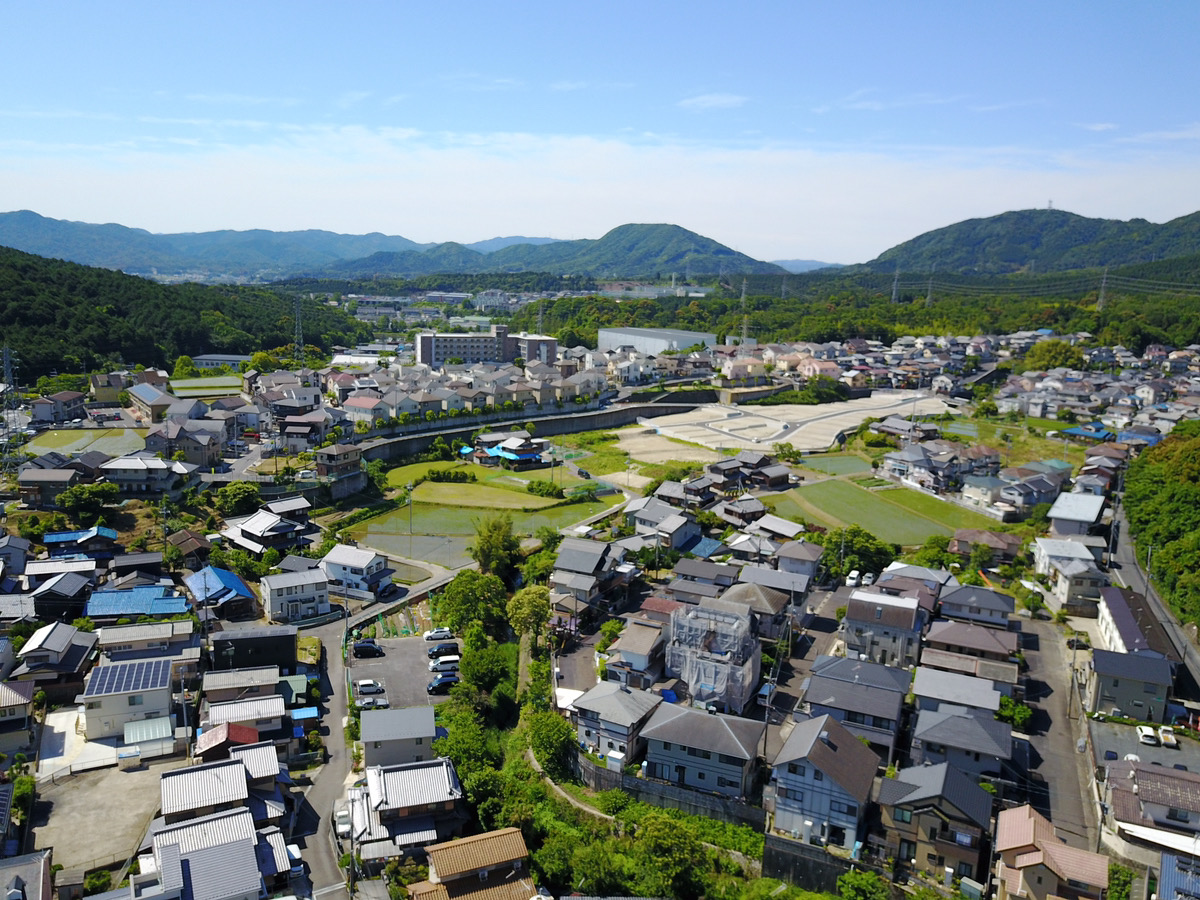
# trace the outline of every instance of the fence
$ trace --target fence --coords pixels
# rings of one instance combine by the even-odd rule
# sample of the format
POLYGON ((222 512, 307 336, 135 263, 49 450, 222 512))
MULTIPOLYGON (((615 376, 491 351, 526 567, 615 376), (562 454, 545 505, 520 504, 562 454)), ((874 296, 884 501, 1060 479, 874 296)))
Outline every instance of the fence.
POLYGON ((764 810, 732 798, 702 792, 661 782, 651 781, 608 769, 594 761, 583 753, 578 753, 578 766, 581 780, 594 790, 621 789, 635 799, 660 808, 675 809, 685 813, 717 819, 735 825, 742 825, 761 831, 765 828, 766 814, 764 810))

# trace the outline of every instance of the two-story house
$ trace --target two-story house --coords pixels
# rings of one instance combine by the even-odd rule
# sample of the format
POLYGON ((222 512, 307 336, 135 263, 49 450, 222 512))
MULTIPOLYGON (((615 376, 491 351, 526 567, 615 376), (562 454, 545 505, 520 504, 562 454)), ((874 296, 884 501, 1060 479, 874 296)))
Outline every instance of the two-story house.
POLYGON ((919 711, 913 729, 910 754, 912 766, 948 762, 965 772, 979 777, 1004 775, 1006 766, 1012 757, 1012 729, 1010 725, 996 720, 993 713, 979 709, 942 703, 937 709, 924 709, 919 711))
POLYGON ((434 719, 434 707, 429 706, 363 710, 360 722, 364 764, 368 767, 393 765, 418 762, 433 758, 432 744, 437 735, 434 719))
POLYGON ((428 880, 408 885, 407 890, 412 900, 509 900, 536 896, 537 892, 529 874, 528 853, 519 828, 506 828, 445 843, 427 846, 425 850, 429 863, 428 880))
POLYGON ((766 723, 720 714, 713 714, 680 705, 663 703, 657 706, 641 733, 647 744, 645 770, 648 777, 685 787, 737 797, 746 797, 755 786, 756 762, 766 723))
POLYGON ((424 847, 459 833, 468 818, 461 808, 464 792, 453 764, 449 759, 439 757, 410 763, 367 767, 366 784, 349 805, 356 843, 365 860, 382 862, 391 857, 402 857, 415 848, 424 847))
POLYGON ((915 665, 919 659, 921 635, 927 621, 927 613, 916 597, 895 597, 885 594, 856 591, 849 600, 842 624, 842 632, 847 654, 871 661, 900 666, 915 665))
POLYGON ((276 622, 285 622, 301 620, 327 614, 330 610, 328 581, 324 572, 319 568, 265 576, 261 579, 260 584, 263 594, 263 604, 270 619, 276 622))
POLYGON ((666 670, 669 676, 679 678, 686 682, 691 699, 739 714, 753 701, 761 668, 761 652, 754 619, 747 613, 700 607, 681 606, 671 613, 670 642, 666 649, 666 670))
POLYGON ((1089 711, 1115 715, 1122 715, 1141 720, 1161 723, 1166 721, 1168 699, 1172 691, 1173 677, 1171 666, 1167 659, 1149 650, 1136 653, 1121 653, 1094 648, 1087 683, 1087 699, 1089 711))
POLYGON ((1019 635, 1014 633, 965 622, 935 621, 928 630, 925 639, 926 648, 1001 662, 1009 662, 1018 651, 1019 635))
POLYGON ((389 577, 394 570, 388 567, 386 557, 376 552, 338 543, 320 561, 319 566, 326 576, 329 585, 336 586, 339 593, 358 599, 375 600, 391 582, 389 577))
POLYGON ((981 880, 986 863, 987 838, 991 828, 992 796, 977 784, 975 779, 947 763, 915 767, 900 769, 895 776, 882 778, 877 795, 882 833, 870 835, 869 840, 883 856, 895 859, 901 864, 941 880, 948 869, 953 877, 981 880))
POLYGON ((577 538, 566 538, 559 546, 554 569, 549 579, 550 589, 556 602, 574 604, 579 608, 594 607, 601 609, 609 608, 624 600, 623 589, 637 573, 636 567, 624 562, 624 550, 614 544, 577 538))
POLYGON ((859 827, 864 818, 879 757, 833 717, 825 715, 797 723, 773 761, 774 803, 773 830, 810 843, 824 843, 851 849, 859 837, 859 827))
POLYGON ((996 628, 1007 629, 1009 618, 1015 610, 1015 602, 1012 597, 989 588, 971 585, 965 585, 942 592, 939 602, 939 613, 945 618, 965 621, 996 628))
POLYGON ((642 731, 662 701, 662 697, 647 691, 632 689, 614 682, 601 682, 571 703, 571 719, 576 728, 579 745, 611 759, 613 765, 619 768, 636 761, 644 754, 645 746, 642 731))
POLYGON ((1070 846, 1058 837, 1052 823, 1027 804, 1023 806, 1001 810, 997 816, 995 840, 997 900, 1049 900, 1053 898, 1068 898, 1072 900, 1100 900, 1106 893, 1109 881, 1109 861, 1107 856, 1070 846))
POLYGON ((853 734, 866 738, 872 748, 889 763, 894 759, 904 703, 910 687, 911 675, 906 670, 846 657, 819 655, 814 662, 809 676, 801 686, 801 702, 812 717, 829 715, 846 726, 853 734))
POLYGON ((610 647, 605 662, 605 678, 610 682, 619 683, 631 688, 648 688, 661 680, 665 665, 666 636, 662 622, 629 618, 619 637, 610 647))

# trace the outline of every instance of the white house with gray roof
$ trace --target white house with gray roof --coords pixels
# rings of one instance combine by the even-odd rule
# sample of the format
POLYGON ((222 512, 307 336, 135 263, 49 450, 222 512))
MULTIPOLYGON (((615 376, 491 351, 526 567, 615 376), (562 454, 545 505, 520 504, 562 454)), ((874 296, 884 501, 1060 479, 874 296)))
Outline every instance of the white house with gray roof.
POLYGON ((257 831, 248 810, 236 809, 219 812, 160 828, 151 835, 151 852, 138 857, 138 871, 130 876, 129 895, 132 900, 256 900, 265 887, 264 877, 273 881, 279 867, 269 839, 257 831), (266 865, 266 871, 260 868, 260 858, 266 865))
POLYGON ((815 840, 852 850, 858 836, 859 824, 866 812, 874 776, 879 764, 879 757, 841 724, 829 715, 797 723, 773 761, 774 805, 771 827, 773 831, 809 842, 815 840))
POLYGON ((1009 724, 997 721, 992 713, 965 707, 944 704, 936 710, 924 709, 919 712, 914 726, 910 757, 912 765, 933 765, 947 761, 962 771, 977 776, 1000 776, 1005 774, 1005 766, 1012 757, 1012 729, 1009 724))
POLYGON ((622 766, 641 758, 645 745, 641 732, 654 712, 662 702, 662 697, 642 690, 632 689, 616 682, 606 681, 596 685, 574 701, 571 708, 571 721, 576 728, 579 745, 615 760, 617 765, 622 766))
POLYGON ((648 777, 685 787, 737 797, 745 797, 753 788, 758 754, 766 727, 766 723, 720 714, 713 714, 680 705, 663 703, 659 705, 641 732, 647 743, 646 772, 648 777))
POLYGON ((1093 649, 1087 688, 1088 708, 1090 712, 1127 716, 1139 720, 1161 723, 1166 721, 1167 703, 1173 684, 1171 664, 1166 658, 1149 650, 1136 653, 1121 653, 1099 649, 1093 649))
POLYGON ((353 833, 363 859, 380 862, 392 857, 403 856, 412 849, 434 843, 460 831, 467 819, 460 807, 464 796, 463 789, 452 762, 445 758, 387 766, 367 767, 365 787, 348 792, 353 833))
POLYGON ((433 758, 432 743, 437 735, 434 717, 434 706, 422 706, 363 710, 360 722, 360 735, 364 750, 364 765, 369 766, 387 766, 424 761, 433 758))
POLYGON ((945 704, 975 708, 994 714, 999 708, 1000 692, 994 688, 991 681, 957 673, 919 666, 913 680, 912 689, 918 710, 936 709, 945 704))
POLYGON ((328 579, 324 571, 317 569, 288 572, 263 577, 260 582, 264 606, 272 622, 290 622, 324 615, 330 612, 328 579))
POLYGON ((988 588, 974 585, 965 585, 942 592, 939 603, 940 616, 950 619, 955 619, 1003 629, 1007 628, 1009 618, 1015 610, 1015 602, 1012 597, 988 588))

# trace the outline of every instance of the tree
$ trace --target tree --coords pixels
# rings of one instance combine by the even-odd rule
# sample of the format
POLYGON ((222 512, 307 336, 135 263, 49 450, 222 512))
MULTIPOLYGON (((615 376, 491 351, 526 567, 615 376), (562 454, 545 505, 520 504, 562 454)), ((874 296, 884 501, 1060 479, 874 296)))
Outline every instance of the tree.
POLYGON ((548 550, 544 549, 527 557, 521 568, 523 582, 530 585, 546 583, 556 566, 557 554, 554 550, 548 550))
POLYGON ((496 575, 508 583, 514 573, 520 550, 520 542, 513 530, 513 521, 511 515, 504 513, 494 513, 475 519, 476 539, 469 549, 470 556, 479 564, 482 573, 496 575))
POLYGON ((1023 732, 1033 712, 1030 706, 1002 695, 999 702, 999 709, 995 715, 996 720, 1010 724, 1015 730, 1023 732))
POLYGON ((889 890, 887 882, 878 875, 872 872, 861 870, 852 870, 838 877, 837 883, 839 892, 845 900, 888 900, 889 890))
POLYGON ((502 646, 494 642, 488 642, 485 646, 463 656, 460 665, 460 675, 463 681, 477 690, 485 693, 494 691, 501 682, 510 674, 509 659, 502 646))
POLYGON ((539 585, 531 585, 521 589, 510 598, 507 605, 507 612, 509 623, 518 634, 531 634, 531 649, 536 650, 540 633, 549 619, 551 611, 549 588, 539 585))
POLYGON ((97 522, 107 504, 115 503, 119 497, 119 488, 113 483, 77 484, 59 495, 58 505, 74 519, 81 524, 89 527, 97 522))
POLYGON ((216 490, 216 510, 223 516, 233 516, 247 514, 257 509, 261 504, 261 496, 258 484, 254 482, 244 482, 238 481, 216 490))
POLYGON ((865 572, 881 572, 896 558, 896 549, 893 545, 885 543, 866 530, 854 524, 843 529, 832 529, 823 534, 813 534, 812 540, 823 545, 826 549, 822 559, 832 577, 840 577, 855 569, 865 572))
POLYGON ((648 896, 664 896, 683 899, 703 896, 707 893, 703 876, 706 868, 698 864, 707 857, 694 827, 689 823, 671 818, 662 812, 655 811, 646 815, 637 828, 635 849, 639 860, 639 892, 648 896))
POLYGON ((184 379, 197 377, 200 373, 191 356, 185 355, 180 355, 176 360, 173 372, 172 377, 178 379, 184 379))
POLYGON ((1084 358, 1082 349, 1060 340, 1047 340, 1036 343, 1025 356, 1025 369, 1043 371, 1056 368, 1065 368, 1078 369, 1084 367, 1084 358))
POLYGON ((531 747, 539 764, 551 779, 557 781, 569 778, 571 774, 571 758, 574 752, 576 734, 568 722, 560 715, 551 711, 542 711, 529 717, 529 731, 531 747))
POLYGON ((972 546, 967 568, 974 573, 989 568, 993 565, 994 559, 994 553, 991 547, 985 544, 977 543, 972 546))
POLYGON ((467 568, 456 574, 437 598, 437 620, 458 633, 466 632, 471 623, 478 622, 487 634, 503 637, 506 593, 503 581, 497 575, 486 575, 467 568))
POLYGON ((961 562, 960 557, 948 550, 949 543, 951 539, 948 535, 935 534, 930 536, 916 553, 910 558, 914 565, 937 569, 949 569, 951 564, 961 562))

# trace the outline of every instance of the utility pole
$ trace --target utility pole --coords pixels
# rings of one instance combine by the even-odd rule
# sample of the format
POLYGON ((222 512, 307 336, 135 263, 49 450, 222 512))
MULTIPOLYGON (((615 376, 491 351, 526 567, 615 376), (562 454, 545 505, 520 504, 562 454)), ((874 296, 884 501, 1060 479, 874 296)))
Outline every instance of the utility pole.
POLYGON ((742 322, 741 337, 741 343, 743 347, 748 343, 748 316, 746 308, 746 298, 747 280, 743 279, 741 299, 742 322))
POLYGON ((1106 284, 1108 271, 1108 267, 1106 267, 1103 274, 1098 296, 1097 305, 1097 311, 1103 310, 1106 300, 1106 284))
POLYGON ((893 282, 891 302, 894 304, 898 302, 899 296, 899 267, 897 266, 893 282))

